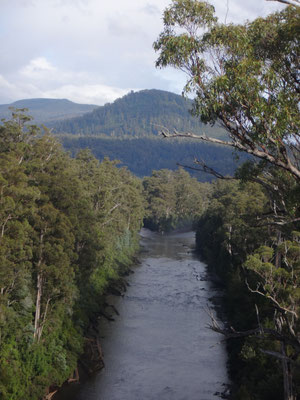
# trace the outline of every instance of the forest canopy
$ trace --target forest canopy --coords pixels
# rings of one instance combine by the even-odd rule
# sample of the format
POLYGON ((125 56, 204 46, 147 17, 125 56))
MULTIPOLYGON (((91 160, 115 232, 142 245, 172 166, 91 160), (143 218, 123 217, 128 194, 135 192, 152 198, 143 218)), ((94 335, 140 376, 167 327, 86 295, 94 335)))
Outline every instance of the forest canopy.
POLYGON ((138 247, 137 233, 141 229, 144 212, 144 202, 141 182, 124 168, 118 168, 116 162, 106 159, 101 163, 87 150, 81 150, 73 160, 47 132, 41 137, 38 127, 29 124, 30 118, 20 110, 15 110, 11 120, 4 121, 0 128, 0 337, 0 397, 5 400, 38 399, 44 396, 48 386, 59 386, 72 375, 84 345, 83 335, 95 314, 101 310, 103 301, 102 296, 112 283, 118 280, 132 262, 132 258, 138 247))

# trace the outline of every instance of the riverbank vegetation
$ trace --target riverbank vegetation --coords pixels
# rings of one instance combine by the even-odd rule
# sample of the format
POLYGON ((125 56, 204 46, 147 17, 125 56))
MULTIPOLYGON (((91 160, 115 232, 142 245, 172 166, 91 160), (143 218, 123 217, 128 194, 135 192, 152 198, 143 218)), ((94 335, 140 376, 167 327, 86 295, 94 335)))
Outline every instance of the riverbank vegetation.
POLYGON ((207 196, 210 185, 207 183, 199 183, 196 178, 191 177, 189 173, 182 169, 174 171, 164 169, 157 171, 153 171, 151 177, 147 177, 143 179, 144 194, 146 202, 146 210, 144 222, 144 227, 160 232, 167 232, 174 229, 194 226, 207 205, 207 196))
MULTIPOLYGON (((229 325, 222 329, 213 323, 211 327, 224 335, 228 340, 230 371, 234 384, 233 389, 234 399, 283 399, 285 386, 284 379, 288 377, 293 396, 299 395, 299 322, 298 318, 299 308, 299 275, 300 261, 299 224, 277 224, 278 219, 288 221, 288 217, 280 215, 277 220, 273 213, 274 199, 256 182, 246 182, 237 180, 227 181, 214 182, 209 207, 200 219, 196 235, 197 247, 208 263, 210 271, 217 276, 225 290, 224 305, 229 325)), ((289 213, 299 209, 299 187, 291 182, 290 187, 281 203, 289 204, 289 213)), ((281 181, 282 186, 287 190, 285 175, 285 181, 281 181)))
POLYGON ((38 128, 28 123, 30 118, 19 111, 14 111, 12 119, 0 125, 0 336, 0 396, 2 400, 41 399, 50 385, 59 386, 73 373, 79 356, 83 350, 83 335, 95 313, 100 311, 101 297, 111 284, 123 274, 131 263, 138 246, 137 234, 141 227, 144 213, 144 205, 141 182, 124 168, 117 168, 116 163, 106 159, 101 163, 94 158, 89 151, 80 151, 75 159, 71 159, 47 132, 41 137, 38 128))
POLYGON ((300 326, 299 320, 300 306, 299 278, 300 266, 300 188, 299 51, 300 7, 298 1, 277 1, 289 5, 281 11, 240 25, 221 23, 216 17, 214 7, 208 3, 191 0, 174 0, 164 13, 164 30, 154 44, 155 50, 159 52, 157 67, 172 66, 187 73, 188 79, 184 92, 195 92, 194 112, 204 123, 219 124, 227 131, 229 140, 217 140, 206 135, 197 136, 189 132, 172 133, 167 129, 162 129, 163 136, 193 138, 207 142, 222 144, 257 157, 240 168, 234 181, 229 179, 199 160, 198 164, 199 170, 209 171, 223 181, 214 183, 208 208, 200 218, 197 233, 197 246, 224 285, 229 325, 222 328, 212 319, 212 328, 221 333, 230 341, 231 375, 236 385, 232 397, 241 400, 249 399, 258 400, 275 399, 296 400, 300 394, 299 382, 300 326))

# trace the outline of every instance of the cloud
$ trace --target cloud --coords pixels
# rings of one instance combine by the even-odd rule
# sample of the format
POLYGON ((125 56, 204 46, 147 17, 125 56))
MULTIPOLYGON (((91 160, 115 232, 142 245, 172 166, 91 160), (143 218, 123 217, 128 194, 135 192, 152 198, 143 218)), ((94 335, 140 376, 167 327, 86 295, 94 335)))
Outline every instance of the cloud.
POLYGON ((155 15, 160 15, 161 13, 160 9, 156 6, 152 4, 148 3, 141 9, 141 10, 147 14, 152 15, 150 16, 155 15))
MULTIPOLYGON (((56 95, 64 97, 73 96, 72 100, 102 104, 106 101, 112 101, 116 95, 121 95, 130 89, 145 88, 157 88, 180 92, 185 81, 169 68, 159 72, 154 67, 156 57, 152 45, 163 28, 162 15, 164 9, 170 4, 171 0, 116 0, 107 2, 96 0, 1 0, 0 35, 1 45, 0 72, 2 76, 0 83, 0 103, 27 97, 56 95)), ((267 2, 263 0, 253 0, 249 3, 243 3, 239 0, 228 0, 229 10, 227 22, 242 22, 281 7, 278 3, 267 2)), ((227 0, 210 0, 214 5, 221 22, 226 17, 227 0)))
POLYGON ((128 20, 128 18, 123 18, 125 17, 121 15, 117 15, 110 19, 108 23, 108 31, 111 35, 120 37, 123 39, 126 37, 135 37, 138 35, 143 35, 145 34, 141 31, 141 27, 137 24, 136 24, 132 21, 128 20))
POLYGON ((54 98, 66 98, 79 103, 92 104, 103 105, 108 102, 111 102, 118 98, 123 96, 128 93, 132 89, 122 89, 114 87, 99 84, 89 85, 66 85, 44 93, 45 97, 54 98))
POLYGON ((13 85, 6 80, 1 74, 0 76, 0 88, 5 90, 6 89, 13 89, 14 87, 14 85, 13 85))
POLYGON ((30 83, 18 82, 20 83, 12 83, 0 74, 0 104, 6 103, 10 103, 16 100, 27 98, 38 97, 42 97, 42 92, 35 86, 30 83))
POLYGON ((66 98, 78 103, 82 103, 102 105, 108 102, 111 102, 127 93, 131 90, 136 88, 119 87, 115 85, 111 85, 101 82, 100 77, 80 71, 74 71, 58 67, 52 63, 44 56, 40 56, 32 59, 24 66, 20 68, 17 75, 14 76, 14 83, 1 74, 0 77, 0 103, 13 101, 22 98, 32 98, 36 97, 45 98, 66 98))
POLYGON ((27 65, 20 70, 21 74, 32 79, 36 79, 37 78, 39 79, 49 75, 48 74, 56 73, 57 69, 44 57, 39 57, 31 60, 28 65, 27 65))

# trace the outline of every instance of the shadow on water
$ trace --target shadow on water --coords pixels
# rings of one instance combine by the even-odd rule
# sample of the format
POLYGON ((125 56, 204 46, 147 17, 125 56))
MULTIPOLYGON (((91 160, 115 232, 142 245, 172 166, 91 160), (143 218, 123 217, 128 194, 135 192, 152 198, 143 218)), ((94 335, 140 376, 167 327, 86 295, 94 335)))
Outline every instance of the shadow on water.
POLYGON ((55 400, 192 400, 211 400, 220 398, 225 386, 228 382, 226 367, 226 355, 225 346, 218 344, 221 337, 206 327, 210 322, 206 310, 210 297, 219 296, 218 289, 207 280, 206 267, 193 253, 194 232, 175 233, 162 236, 143 229, 141 233, 142 257, 141 264, 129 278, 130 286, 123 298, 109 298, 108 302, 115 305, 121 315, 113 322, 102 320, 99 327, 106 368, 83 383, 69 386, 61 391, 55 400))

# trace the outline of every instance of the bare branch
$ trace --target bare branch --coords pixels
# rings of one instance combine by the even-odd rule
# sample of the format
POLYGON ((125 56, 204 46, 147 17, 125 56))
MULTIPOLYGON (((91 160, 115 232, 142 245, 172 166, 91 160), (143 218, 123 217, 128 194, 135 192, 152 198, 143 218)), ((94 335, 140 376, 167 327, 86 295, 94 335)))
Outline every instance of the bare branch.
POLYGON ((274 297, 267 293, 261 292, 258 288, 256 289, 252 289, 249 285, 247 280, 245 280, 246 285, 248 289, 251 293, 255 293, 267 298, 272 301, 278 310, 284 313, 289 313, 295 317, 297 320, 298 316, 297 313, 294 311, 282 306, 274 297))
POLYGON ((225 176, 215 170, 207 165, 204 161, 195 159, 194 161, 195 163, 200 165, 202 167, 200 168, 194 167, 186 165, 184 165, 180 163, 176 163, 176 165, 180 166, 187 169, 195 170, 195 171, 207 173, 212 175, 219 179, 228 180, 235 180, 238 178, 227 176, 225 176))
POLYGON ((260 349, 261 352, 265 354, 270 355, 277 358, 281 360, 285 360, 290 362, 294 362, 295 361, 285 355, 278 352, 267 350, 260 349))

